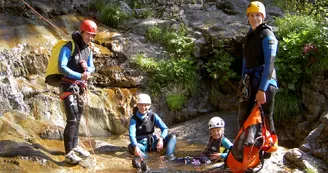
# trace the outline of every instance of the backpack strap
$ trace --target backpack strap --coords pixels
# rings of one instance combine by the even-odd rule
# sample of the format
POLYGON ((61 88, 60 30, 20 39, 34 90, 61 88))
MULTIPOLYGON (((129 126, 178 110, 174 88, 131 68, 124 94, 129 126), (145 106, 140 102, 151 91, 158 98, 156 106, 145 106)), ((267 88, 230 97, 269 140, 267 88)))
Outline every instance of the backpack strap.
POLYGON ((72 41, 70 41, 72 46, 71 55, 72 57, 75 49, 75 43, 73 39, 72 41))

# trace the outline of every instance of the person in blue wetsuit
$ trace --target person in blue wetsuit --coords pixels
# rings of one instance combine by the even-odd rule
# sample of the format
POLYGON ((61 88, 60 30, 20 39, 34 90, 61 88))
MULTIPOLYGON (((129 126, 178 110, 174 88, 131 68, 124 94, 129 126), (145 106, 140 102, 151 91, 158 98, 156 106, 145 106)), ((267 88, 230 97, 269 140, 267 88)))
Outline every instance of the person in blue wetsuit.
MULTIPOLYGON (((172 134, 168 134, 168 128, 166 125, 158 115, 150 110, 151 103, 151 99, 149 95, 145 94, 139 94, 138 97, 137 106, 133 113, 133 116, 131 117, 129 129, 129 137, 131 142, 128 147, 129 153, 135 156, 142 158, 146 157, 146 152, 159 152, 166 148, 166 156, 172 157, 175 149, 176 143, 176 136, 172 134), (156 136, 154 133, 156 127, 160 128, 161 132, 160 136, 156 136)), ((140 164, 137 162, 137 158, 133 158, 132 163, 133 167, 140 168, 140 164)))
POLYGON ((225 122, 219 117, 215 117, 211 118, 208 124, 209 125, 210 135, 209 141, 205 150, 203 153, 206 157, 207 157, 212 161, 224 161, 228 154, 228 151, 233 144, 230 141, 230 140, 225 137, 224 136, 224 132, 225 122), (220 150, 220 149, 222 145, 225 149, 222 153, 220 150))
POLYGON ((82 96, 84 94, 85 90, 86 83, 90 76, 95 70, 93 62, 93 55, 90 47, 91 41, 95 36, 97 32, 97 26, 95 22, 91 20, 84 20, 80 27, 80 32, 77 31, 72 34, 72 40, 62 47, 60 52, 58 61, 59 61, 58 67, 60 72, 62 76, 60 83, 60 87, 61 91, 60 98, 63 100, 66 114, 67 122, 64 132, 64 143, 66 155, 65 158, 66 163, 75 164, 79 163, 82 159, 80 156, 87 157, 91 154, 88 151, 78 146, 78 142, 79 126, 84 106, 82 96), (74 43, 74 49, 72 49, 73 45, 74 43))
POLYGON ((201 155, 196 157, 192 157, 188 156, 180 158, 177 158, 173 161, 176 163, 180 163, 191 164, 195 166, 202 164, 210 164, 216 162, 224 161, 227 158, 229 150, 233 145, 230 141, 230 140, 225 137, 224 136, 224 131, 225 123, 222 118, 218 117, 214 117, 209 120, 209 121, 208 125, 210 134, 208 143, 204 151, 202 151, 201 155), (223 149, 225 150, 221 151, 221 147, 225 148, 223 149))
POLYGON ((239 104, 238 117, 238 128, 242 127, 250 113, 254 105, 262 106, 265 116, 265 125, 270 133, 275 134, 275 130, 273 116, 275 96, 278 88, 277 83, 276 73, 274 65, 274 61, 276 57, 278 42, 273 32, 271 27, 267 25, 264 21, 266 14, 264 5, 258 1, 253 1, 248 5, 246 12, 248 21, 251 27, 249 31, 246 35, 243 42, 243 56, 242 77, 242 81, 248 80, 248 82, 243 82, 250 88, 250 92, 246 93, 246 97, 242 97, 239 104))

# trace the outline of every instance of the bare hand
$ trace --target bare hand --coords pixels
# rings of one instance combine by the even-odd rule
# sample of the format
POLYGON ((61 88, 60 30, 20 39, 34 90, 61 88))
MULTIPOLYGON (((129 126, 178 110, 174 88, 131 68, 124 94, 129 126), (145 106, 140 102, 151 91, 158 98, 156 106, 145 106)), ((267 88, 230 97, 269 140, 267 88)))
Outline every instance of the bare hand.
POLYGON ((156 147, 158 152, 161 152, 159 151, 163 150, 163 139, 161 136, 158 140, 157 145, 156 147))
POLYGON ((221 154, 219 153, 214 153, 210 155, 210 159, 212 160, 216 160, 217 161, 222 159, 221 156, 221 154))
POLYGON ((88 72, 84 72, 83 74, 82 72, 81 79, 83 81, 87 81, 90 77, 90 73, 88 72))
POLYGON ((266 95, 264 91, 259 90, 256 95, 256 100, 254 101, 256 101, 258 106, 262 106, 261 105, 266 103, 266 95))
POLYGON ((135 156, 139 156, 139 157, 143 158, 142 152, 141 151, 139 147, 137 146, 135 146, 134 149, 134 154, 135 156))
POLYGON ((86 61, 84 60, 80 60, 80 62, 79 62, 84 71, 87 71, 88 70, 88 66, 86 61))

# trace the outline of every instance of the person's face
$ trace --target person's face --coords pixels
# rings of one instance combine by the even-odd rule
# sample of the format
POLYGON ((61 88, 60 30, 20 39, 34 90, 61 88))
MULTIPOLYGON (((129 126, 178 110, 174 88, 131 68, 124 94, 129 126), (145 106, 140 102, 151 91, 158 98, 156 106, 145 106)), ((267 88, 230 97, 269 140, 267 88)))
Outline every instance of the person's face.
POLYGON ((139 103, 138 105, 137 103, 138 111, 142 114, 143 114, 147 113, 150 108, 151 105, 149 104, 143 104, 139 103))
POLYGON ((86 32, 82 32, 82 35, 81 33, 84 42, 87 44, 89 44, 95 36, 95 34, 91 34, 86 32))
POLYGON ((217 139, 221 137, 223 135, 223 131, 222 128, 212 128, 210 131, 210 133, 213 139, 217 139))
POLYGON ((263 13, 257 12, 253 12, 249 13, 247 17, 248 17, 248 21, 254 31, 256 28, 256 27, 263 23, 264 18, 262 14, 263 13))

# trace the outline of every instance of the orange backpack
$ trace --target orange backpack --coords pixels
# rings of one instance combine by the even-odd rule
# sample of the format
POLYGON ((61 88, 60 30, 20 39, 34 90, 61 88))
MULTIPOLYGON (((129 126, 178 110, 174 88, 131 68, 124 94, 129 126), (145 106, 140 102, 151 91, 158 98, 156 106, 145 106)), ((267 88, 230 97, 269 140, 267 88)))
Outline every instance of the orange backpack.
POLYGON ((230 171, 234 173, 242 173, 258 166, 260 162, 262 162, 262 166, 257 172, 263 168, 263 156, 262 158, 263 151, 268 152, 273 152, 277 150, 278 144, 278 139, 276 135, 271 133, 266 129, 264 121, 264 114, 262 108, 255 105, 253 108, 251 113, 240 129, 236 137, 225 161, 225 165, 230 168, 230 171))

